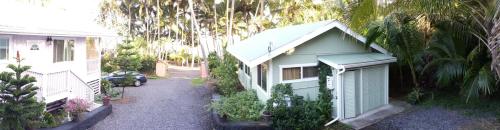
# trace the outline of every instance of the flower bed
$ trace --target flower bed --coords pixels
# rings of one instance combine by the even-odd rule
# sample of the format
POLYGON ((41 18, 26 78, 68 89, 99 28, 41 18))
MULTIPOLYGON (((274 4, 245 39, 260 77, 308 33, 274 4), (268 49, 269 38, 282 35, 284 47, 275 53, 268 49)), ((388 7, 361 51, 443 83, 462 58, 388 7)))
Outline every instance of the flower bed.
POLYGON ((87 113, 83 118, 82 116, 82 120, 78 122, 68 122, 60 126, 52 128, 43 128, 39 130, 85 130, 91 127, 96 124, 100 121, 104 119, 110 114, 112 113, 112 105, 108 105, 110 106, 102 106, 92 111, 87 113))

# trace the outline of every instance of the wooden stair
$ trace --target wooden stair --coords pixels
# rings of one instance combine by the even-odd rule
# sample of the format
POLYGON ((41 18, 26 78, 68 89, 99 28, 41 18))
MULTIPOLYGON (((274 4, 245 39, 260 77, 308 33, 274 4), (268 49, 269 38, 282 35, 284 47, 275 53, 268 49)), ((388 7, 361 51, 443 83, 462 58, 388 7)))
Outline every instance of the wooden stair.
POLYGON ((67 98, 62 98, 64 99, 57 100, 46 104, 46 111, 50 113, 51 112, 53 112, 64 109, 64 105, 66 104, 67 98))

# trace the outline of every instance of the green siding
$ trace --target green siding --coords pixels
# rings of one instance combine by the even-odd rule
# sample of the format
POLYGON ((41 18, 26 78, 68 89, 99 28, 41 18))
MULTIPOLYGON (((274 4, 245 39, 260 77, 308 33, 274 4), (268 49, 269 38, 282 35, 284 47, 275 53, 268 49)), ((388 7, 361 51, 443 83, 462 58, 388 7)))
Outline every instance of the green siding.
POLYGON ((346 71, 343 75, 344 96, 344 110, 345 118, 351 118, 356 116, 357 115, 356 108, 356 96, 356 75, 355 71, 346 71))
MULTIPOLYGON (((273 77, 272 84, 274 85, 280 83, 280 65, 305 64, 314 63, 318 63, 318 55, 345 54, 369 52, 355 39, 345 34, 340 30, 335 28, 322 34, 315 38, 295 48, 294 52, 290 54, 282 54, 272 59, 273 65, 273 77)), ((315 100, 317 98, 318 90, 318 84, 316 80, 311 81, 299 82, 291 83, 295 93, 305 97, 309 96, 311 100, 315 100)))
POLYGON ((362 88, 363 96, 362 94, 363 100, 363 112, 366 112, 374 109, 383 105, 384 105, 385 95, 385 81, 387 80, 384 75, 386 70, 385 65, 379 65, 375 66, 369 67, 362 69, 362 77, 363 83, 362 81, 363 87, 362 88))

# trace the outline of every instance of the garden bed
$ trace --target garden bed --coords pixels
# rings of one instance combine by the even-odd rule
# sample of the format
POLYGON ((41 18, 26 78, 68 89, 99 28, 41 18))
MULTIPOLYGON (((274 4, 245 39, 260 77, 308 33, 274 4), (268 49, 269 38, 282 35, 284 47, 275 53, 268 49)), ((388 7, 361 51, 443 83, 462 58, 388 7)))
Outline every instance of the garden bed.
POLYGON ((51 128, 43 128, 39 130, 85 130, 91 127, 100 121, 104 119, 110 114, 112 113, 112 106, 110 105, 108 106, 102 106, 92 111, 87 113, 82 121, 76 122, 69 122, 57 127, 51 128))
MULTIPOLYGON (((212 118, 214 125, 215 129, 220 130, 253 130, 257 129, 262 130, 270 130, 272 129, 271 124, 271 122, 259 121, 229 121, 225 119, 218 114, 216 110, 212 109, 212 118)), ((215 93, 213 94, 212 95, 212 100, 215 101, 219 100, 220 97, 221 96, 215 93)))

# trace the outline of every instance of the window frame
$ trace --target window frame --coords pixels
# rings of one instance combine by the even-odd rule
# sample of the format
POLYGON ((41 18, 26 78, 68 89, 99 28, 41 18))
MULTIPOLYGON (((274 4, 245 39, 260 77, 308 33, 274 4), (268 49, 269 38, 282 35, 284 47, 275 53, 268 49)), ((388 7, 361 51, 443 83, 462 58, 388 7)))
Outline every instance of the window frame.
POLYGON ((7 47, 6 58, 4 59, 0 59, 1 62, 8 62, 6 61, 10 60, 11 56, 10 57, 11 53, 12 47, 13 42, 12 37, 11 35, 0 35, 0 38, 7 39, 8 43, 7 47))
POLYGON ((51 63, 59 63, 70 62, 74 62, 76 58, 76 54, 75 52, 77 44, 77 40, 73 38, 63 38, 57 37, 59 38, 53 38, 52 43, 52 47, 50 48, 54 49, 52 51, 52 56, 53 62, 51 63), (64 41, 63 44, 63 60, 61 61, 56 61, 54 58, 54 57, 56 54, 54 53, 55 42, 56 40, 60 40, 64 41), (65 48, 69 45, 69 41, 73 41, 73 49, 72 56, 71 60, 66 60, 64 57, 65 53, 66 55, 65 48))
POLYGON ((267 91, 268 87, 268 83, 270 81, 268 81, 270 68, 269 64, 263 63, 258 65, 257 66, 257 86, 265 92, 269 92, 267 91), (267 69, 264 73, 263 70, 264 70, 262 66, 263 64, 267 66, 267 69), (264 79, 265 81, 265 82, 263 81, 264 79), (262 76, 265 75, 264 77, 262 76))
POLYGON ((298 82, 313 81, 318 80, 318 77, 320 76, 304 78, 304 71, 303 73, 304 67, 316 67, 319 65, 316 63, 306 63, 304 64, 297 64, 283 65, 279 65, 280 70, 279 71, 280 79, 280 83, 294 83, 298 82), (295 68, 298 67, 300 68, 300 79, 288 80, 283 80, 283 69, 290 68, 295 68))

